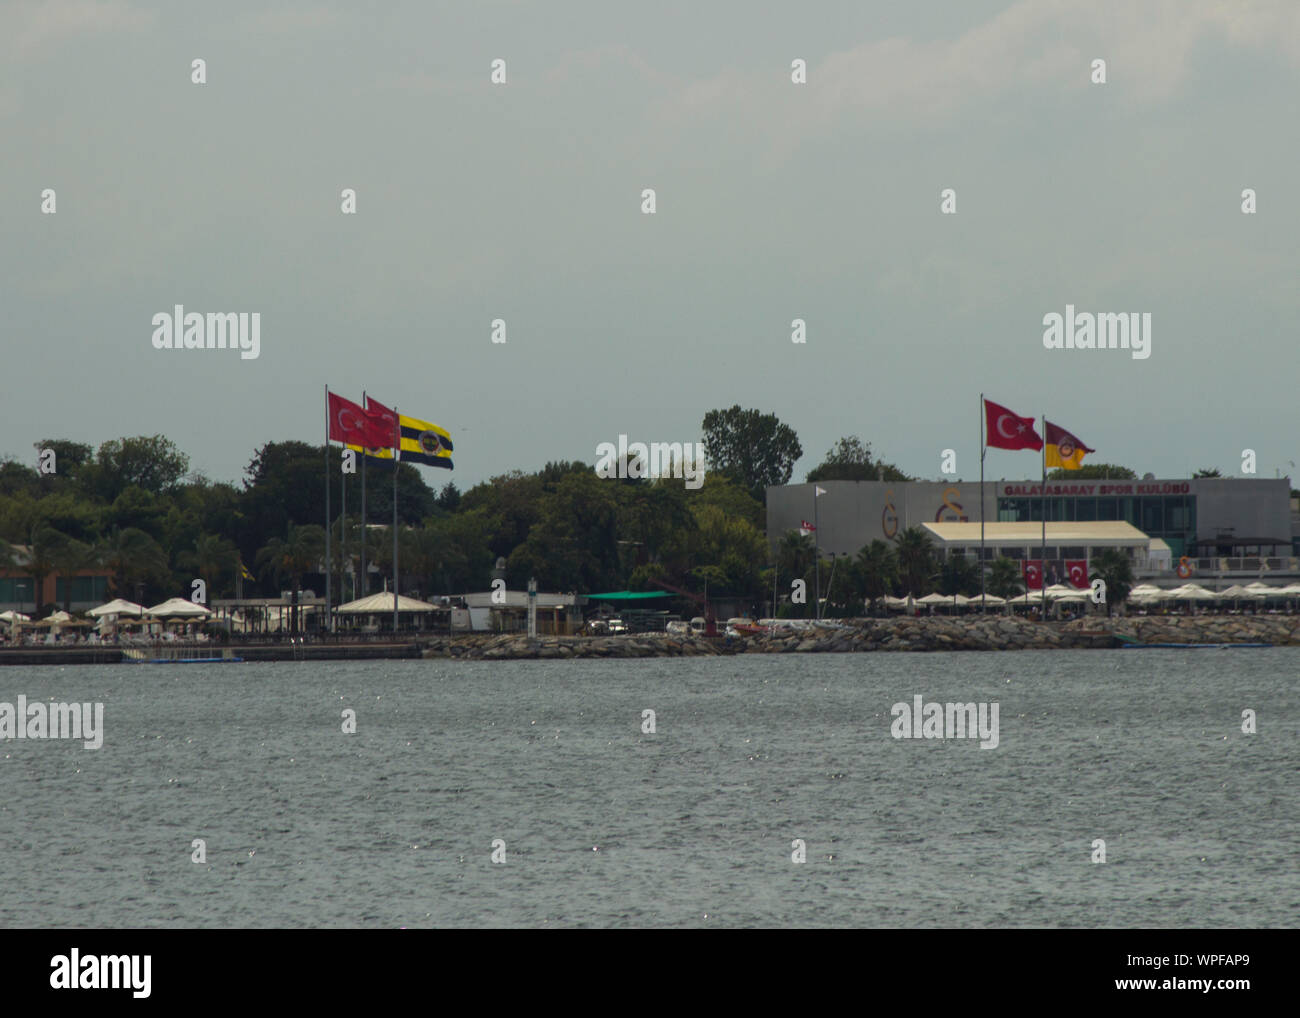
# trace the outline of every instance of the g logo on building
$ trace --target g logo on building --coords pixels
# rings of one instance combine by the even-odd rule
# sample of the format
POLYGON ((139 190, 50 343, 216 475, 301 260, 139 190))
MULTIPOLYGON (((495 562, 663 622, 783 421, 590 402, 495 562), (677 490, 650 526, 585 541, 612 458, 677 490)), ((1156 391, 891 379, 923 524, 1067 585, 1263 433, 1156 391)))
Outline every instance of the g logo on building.
POLYGON ((896 509, 892 503, 893 489, 886 492, 887 502, 882 512, 882 531, 885 537, 891 539, 897 534, 899 522, 896 509))
POLYGON ((441 447, 441 440, 439 435, 431 431, 422 431, 417 440, 422 452, 429 455, 434 456, 439 454, 441 447))
POLYGON ((959 498, 959 489, 955 487, 948 487, 943 494, 943 503, 936 513, 934 522, 944 522, 944 515, 945 509, 956 514, 956 520, 947 520, 951 522, 969 522, 968 517, 960 503, 949 500, 959 498))

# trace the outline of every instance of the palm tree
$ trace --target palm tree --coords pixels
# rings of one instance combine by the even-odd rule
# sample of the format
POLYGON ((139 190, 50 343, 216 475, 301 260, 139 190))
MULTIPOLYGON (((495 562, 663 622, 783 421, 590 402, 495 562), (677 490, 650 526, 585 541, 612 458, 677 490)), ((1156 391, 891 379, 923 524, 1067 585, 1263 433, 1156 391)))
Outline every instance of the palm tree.
POLYGON ((29 546, 27 569, 34 581, 34 612, 39 613, 45 578, 57 570, 54 558, 60 545, 68 537, 52 527, 39 524, 33 528, 29 546))
POLYGON ((1133 585, 1134 578, 1131 561, 1123 551, 1113 548, 1104 550, 1092 560, 1093 571, 1090 580, 1101 579, 1105 582, 1105 600, 1108 618, 1111 614, 1113 605, 1120 604, 1126 600, 1133 585))
POLYGON ((1012 598, 1020 595, 1024 588, 1020 568, 1016 561, 1005 557, 1000 557, 992 560, 986 582, 987 593, 1004 598, 1012 598))
POLYGON ((294 596, 291 629, 295 634, 299 631, 298 618, 298 604, 303 576, 308 572, 315 572, 322 563, 325 547, 325 530, 319 525, 290 525, 286 539, 272 538, 257 552, 256 560, 261 566, 262 575, 272 575, 278 584, 285 576, 291 579, 294 596))
POLYGON ((859 551, 856 563, 857 570, 862 580, 864 596, 870 601, 874 601, 890 592, 898 581, 899 575, 899 567, 898 556, 889 544, 879 539, 875 539, 859 551))
POLYGON ((180 567, 193 569, 199 577, 204 579, 210 588, 209 595, 216 593, 220 588, 222 579, 228 574, 233 574, 238 564, 238 550, 232 541, 212 534, 201 534, 196 541, 193 550, 184 552, 177 556, 177 562, 180 567))
POLYGON ((960 554, 950 554, 944 562, 940 574, 941 592, 948 595, 963 594, 967 596, 979 594, 980 580, 979 570, 974 560, 960 554))
POLYGON ((72 579, 78 573, 97 564, 100 556, 99 548, 65 535, 60 535, 61 539, 55 541, 52 546, 49 558, 54 570, 63 581, 64 591, 63 608, 65 612, 71 613, 72 587, 72 579))
POLYGON ((919 527, 910 527, 900 532, 895 538, 901 580, 905 591, 913 596, 923 596, 925 592, 924 587, 931 582, 935 572, 935 550, 927 533, 919 527))
POLYGON ((167 556, 163 549, 149 534, 138 528, 130 527, 124 528, 114 527, 99 544, 99 561, 111 571, 113 593, 121 597, 128 597, 133 585, 164 576, 168 571, 167 556))

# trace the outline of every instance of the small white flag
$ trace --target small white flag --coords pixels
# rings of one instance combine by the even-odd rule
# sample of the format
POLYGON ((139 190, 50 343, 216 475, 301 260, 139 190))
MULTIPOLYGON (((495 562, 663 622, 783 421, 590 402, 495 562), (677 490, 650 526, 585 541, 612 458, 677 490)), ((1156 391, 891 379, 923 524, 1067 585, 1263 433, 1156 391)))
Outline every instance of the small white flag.
POLYGON ((818 486, 815 489, 815 497, 817 497, 827 493, 826 490, 818 486))

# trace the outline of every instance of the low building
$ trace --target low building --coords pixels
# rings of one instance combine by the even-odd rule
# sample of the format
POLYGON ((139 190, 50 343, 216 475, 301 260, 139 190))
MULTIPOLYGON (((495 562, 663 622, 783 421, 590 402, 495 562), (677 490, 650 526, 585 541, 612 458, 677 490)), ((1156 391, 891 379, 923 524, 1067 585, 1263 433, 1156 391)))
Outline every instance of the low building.
POLYGON ((0 611, 11 610, 31 614, 42 605, 52 604, 61 609, 68 607, 73 613, 85 611, 106 601, 110 575, 104 568, 85 568, 67 576, 53 572, 43 577, 38 598, 35 580, 28 567, 31 551, 29 546, 13 545, 16 564, 8 568, 0 567, 0 611))
POLYGON ((1185 572, 1227 578, 1263 575, 1270 582, 1300 579, 1300 524, 1293 515, 1290 479, 1214 478, 1147 480, 1086 480, 1048 481, 1044 493, 1040 480, 986 480, 982 493, 979 482, 873 482, 827 481, 767 488, 767 536, 773 544, 806 521, 817 523, 817 544, 826 555, 854 555, 874 539, 890 540, 904 529, 928 523, 1041 523, 1045 507, 1048 523, 1124 522, 1168 549, 1169 564, 1164 567, 1161 545, 1149 544, 1144 572, 1169 573, 1172 580, 1181 564, 1185 572), (817 486, 826 493, 815 498, 817 486))

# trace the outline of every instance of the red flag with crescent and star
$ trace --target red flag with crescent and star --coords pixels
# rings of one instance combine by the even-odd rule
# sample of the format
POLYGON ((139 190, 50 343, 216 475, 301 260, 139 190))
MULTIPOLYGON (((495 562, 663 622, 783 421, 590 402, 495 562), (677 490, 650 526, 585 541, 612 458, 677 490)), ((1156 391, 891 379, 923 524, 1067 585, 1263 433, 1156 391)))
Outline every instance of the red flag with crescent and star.
POLYGON ((1090 589, 1088 578, 1086 560, 1066 560, 1065 564, 1068 581, 1070 585, 1078 589, 1090 589))
POLYGON ((378 448, 391 447, 394 442, 392 428, 357 404, 331 392, 329 396, 329 439, 364 448, 378 448))
POLYGON ((990 447, 1011 450, 1026 450, 1041 451, 1043 444, 1042 438, 1035 432, 1033 418, 1022 417, 1002 406, 985 399, 986 427, 986 445, 990 447))
POLYGON ((1022 560, 1022 572, 1025 585, 1028 590, 1042 590, 1042 567, 1041 560, 1022 560))

